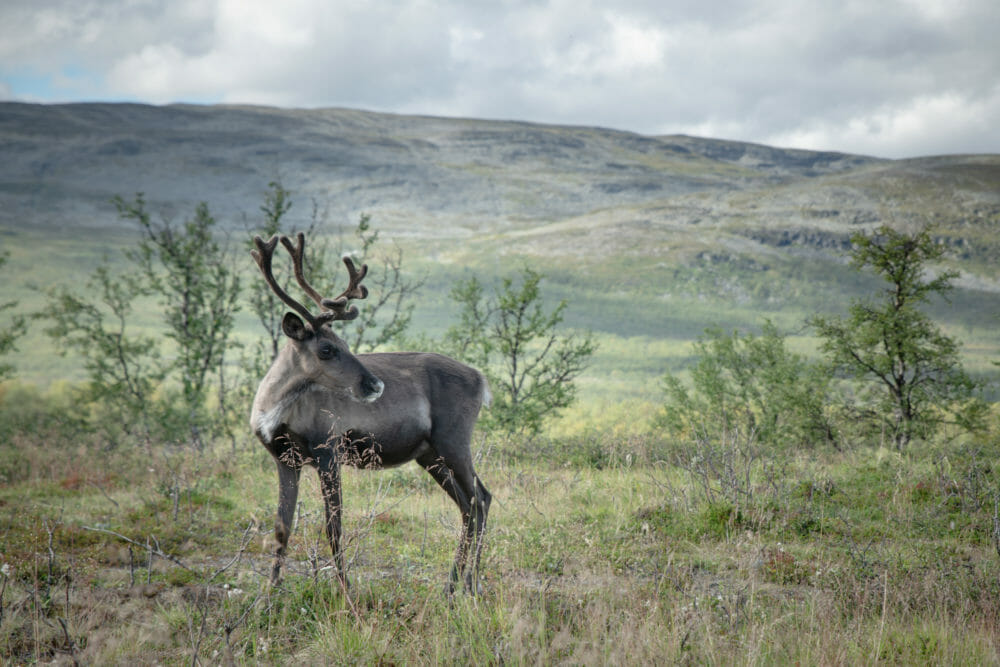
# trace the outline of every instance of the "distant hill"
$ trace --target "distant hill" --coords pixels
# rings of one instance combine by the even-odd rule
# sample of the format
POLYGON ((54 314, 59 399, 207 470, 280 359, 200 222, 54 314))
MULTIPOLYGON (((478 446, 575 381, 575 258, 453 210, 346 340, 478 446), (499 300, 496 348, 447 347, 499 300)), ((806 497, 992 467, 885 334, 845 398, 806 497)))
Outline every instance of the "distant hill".
POLYGON ((343 109, 289 110, 262 107, 111 104, 44 105, 1 103, 0 116, 0 226, 97 227, 119 224, 108 199, 144 191, 153 208, 169 216, 187 214, 198 201, 207 201, 218 218, 229 225, 255 216, 268 182, 280 179, 294 194, 303 216, 313 201, 333 219, 352 220, 362 211, 371 213, 390 234, 421 238, 467 238, 481 234, 527 232, 544 247, 547 232, 590 227, 666 226, 674 237, 705 237, 700 228, 723 228, 770 247, 805 246, 820 249, 841 247, 852 230, 876 223, 891 211, 906 216, 915 211, 940 223, 942 236, 980 264, 995 256, 1000 229, 1000 155, 949 156, 897 161, 837 153, 779 149, 766 146, 683 136, 646 136, 608 129, 394 115, 343 109))
MULTIPOLYGON (((844 267, 849 235, 887 221, 897 225, 935 224, 936 237, 950 248, 949 262, 962 271, 954 306, 937 315, 975 342, 978 367, 991 372, 998 344, 994 334, 1000 298, 1000 155, 962 155, 893 160, 831 152, 816 152, 685 136, 650 136, 599 128, 395 115, 344 109, 301 110, 235 106, 104 104, 43 105, 0 102, 0 236, 21 245, 7 269, 19 272, 12 292, 18 298, 53 278, 51 269, 36 275, 44 249, 44 266, 65 269, 93 265, 103 239, 114 237, 121 243, 129 224, 118 219, 109 199, 144 192, 154 213, 178 219, 204 200, 223 227, 242 233, 255 226, 269 181, 278 180, 294 194, 293 221, 302 225, 314 215, 335 225, 354 225, 360 212, 368 212, 383 235, 417 250, 409 255, 428 270, 430 293, 416 323, 441 330, 449 314, 446 296, 450 283, 468 269, 494 276, 526 262, 538 264, 550 278, 552 293, 572 300, 567 322, 617 336, 690 340, 708 324, 752 325, 765 315, 799 327, 804 314, 838 307, 871 288, 844 267)), ((606 368, 621 368, 608 346, 606 368)))

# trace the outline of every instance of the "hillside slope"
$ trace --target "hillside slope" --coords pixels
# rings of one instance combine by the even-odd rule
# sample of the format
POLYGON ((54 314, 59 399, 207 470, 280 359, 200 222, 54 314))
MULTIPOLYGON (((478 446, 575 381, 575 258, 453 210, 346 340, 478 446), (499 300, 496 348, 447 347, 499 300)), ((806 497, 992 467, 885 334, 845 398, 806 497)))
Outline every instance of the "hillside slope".
POLYGON ((908 216, 910 207, 942 224, 942 233, 972 260, 992 256, 1000 213, 1000 156, 959 156, 893 161, 835 153, 812 152, 682 136, 652 137, 596 128, 546 126, 523 123, 400 116, 341 109, 289 110, 255 107, 148 106, 128 104, 41 105, 0 103, 0 222, 1 226, 98 227, 118 224, 108 199, 144 191, 155 209, 168 216, 184 215, 199 201, 207 201, 219 219, 231 225, 253 216, 269 181, 281 179, 300 202, 314 202, 334 220, 350 221, 365 210, 392 234, 416 238, 459 238, 524 229, 557 230, 551 224, 575 219, 574 226, 665 225, 676 235, 699 225, 741 230, 749 239, 772 246, 839 247, 854 228, 875 223, 891 209, 908 216))
POLYGON ((144 192, 154 214, 176 219, 188 215, 204 200, 223 227, 243 236, 260 221, 259 207, 269 182, 279 180, 294 196, 291 224, 304 227, 314 216, 332 227, 352 227, 361 212, 370 213, 383 238, 401 242, 428 279, 427 296, 415 324, 433 332, 442 330, 452 313, 445 296, 456 278, 474 271, 487 277, 507 273, 526 263, 540 266, 550 279, 547 293, 582 306, 567 311, 568 323, 615 337, 690 340, 707 325, 754 326, 765 316, 799 328, 804 314, 836 309, 873 287, 844 267, 849 235, 887 221, 900 226, 934 223, 937 237, 951 248, 948 261, 963 272, 952 304, 935 311, 941 321, 965 333, 984 369, 1000 344, 993 333, 1000 304, 1000 155, 937 156, 903 161, 682 136, 645 136, 610 129, 393 115, 343 109, 289 110, 260 107, 110 104, 39 105, 0 102, 0 236, 13 248, 5 294, 20 298, 57 280, 79 281, 111 245, 127 243, 132 229, 117 217, 110 198, 144 192))

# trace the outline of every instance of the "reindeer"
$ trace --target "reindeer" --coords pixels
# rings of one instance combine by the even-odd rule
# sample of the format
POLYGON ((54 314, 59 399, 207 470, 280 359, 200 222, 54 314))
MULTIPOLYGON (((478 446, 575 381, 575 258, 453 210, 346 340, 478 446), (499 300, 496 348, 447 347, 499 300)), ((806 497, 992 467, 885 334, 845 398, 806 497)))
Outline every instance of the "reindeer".
POLYGON ((321 310, 318 316, 286 293, 273 276, 272 259, 279 237, 253 239, 257 250, 250 251, 269 286, 294 312, 285 313, 281 327, 288 341, 276 357, 256 392, 250 422, 255 434, 275 459, 279 482, 278 505, 275 527, 276 546, 271 574, 271 585, 278 584, 292 524, 302 466, 308 464, 317 468, 326 512, 325 528, 341 583, 348 586, 341 543, 341 463, 368 468, 392 467, 416 460, 434 479, 460 508, 463 528, 447 588, 450 594, 463 577, 466 589, 476 594, 480 555, 491 495, 475 472, 469 444, 481 405, 490 403, 489 387, 482 373, 448 357, 431 353, 379 353, 354 355, 330 327, 330 322, 351 320, 360 313, 349 301, 367 298, 367 288, 361 284, 368 270, 365 264, 358 271, 349 257, 342 258, 350 276, 347 289, 335 299, 322 298, 306 280, 303 269, 305 238, 300 232, 295 246, 286 235, 279 239, 291 255, 296 282, 321 310))

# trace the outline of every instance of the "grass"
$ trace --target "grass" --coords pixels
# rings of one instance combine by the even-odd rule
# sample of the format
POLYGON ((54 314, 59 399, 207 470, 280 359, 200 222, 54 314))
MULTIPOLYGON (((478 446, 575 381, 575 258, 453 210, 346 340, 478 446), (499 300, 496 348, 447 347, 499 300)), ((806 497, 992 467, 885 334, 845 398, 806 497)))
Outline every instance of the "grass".
POLYGON ((3 583, 0 655, 12 663, 71 659, 98 664, 148 663, 525 664, 791 664, 923 663, 986 664, 1000 661, 1000 572, 994 506, 1000 496, 997 433, 976 440, 919 446, 903 455, 865 445, 849 451, 765 452, 778 476, 750 464, 749 500, 715 495, 683 445, 657 440, 639 410, 631 422, 612 412, 608 424, 558 425, 532 448, 477 436, 480 475, 494 495, 480 596, 449 599, 441 592, 459 532, 457 510, 416 465, 380 472, 344 471, 346 553, 353 585, 347 598, 330 576, 316 476, 305 473, 284 582, 276 589, 266 583, 277 482, 269 455, 252 442, 200 452, 188 449, 108 450, 99 443, 19 436, 0 444, 0 562, 10 570, 3 583))
MULTIPOLYGON (((532 444, 476 439, 480 474, 494 495, 480 597, 447 599, 441 592, 457 540, 458 511, 416 465, 378 473, 347 471, 344 478, 346 548, 353 588, 346 597, 330 576, 316 478, 305 474, 284 584, 274 590, 266 583, 277 489, 273 463, 257 443, 246 441, 202 451, 181 447, 135 447, 83 432, 71 396, 80 368, 45 337, 33 336, 18 365, 23 384, 0 384, 0 564, 11 572, 0 576, 0 657, 12 663, 70 660, 101 664, 149 663, 612 664, 711 663, 715 664, 1000 663, 998 523, 1000 437, 995 431, 965 442, 949 435, 899 455, 869 443, 836 451, 764 452, 756 459, 726 458, 730 468, 706 468, 704 453, 664 439, 651 427, 665 371, 680 372, 691 362, 691 343, 710 323, 726 329, 758 327, 765 315, 793 336, 795 351, 813 355, 817 343, 801 325, 807 315, 839 307, 874 287, 842 265, 791 255, 782 259, 692 254, 673 248, 644 255, 635 249, 664 242, 655 228, 620 253, 583 263, 525 244, 519 254, 502 254, 504 238, 469 243, 437 261, 416 242, 414 268, 429 277, 412 329, 433 338, 445 331, 455 314, 446 294, 459 277, 508 275, 523 263, 545 266, 547 299, 568 299, 567 325, 595 331, 602 346, 579 383, 581 399, 532 444)), ((20 299, 22 311, 44 307, 37 290, 55 282, 81 285, 109 247, 113 259, 129 235, 71 232, 56 240, 26 228, 12 232, 11 276, 0 301, 20 299)), ((996 378, 995 294, 963 289, 932 311, 947 333, 964 341, 967 367, 985 380, 996 378)), ((141 303, 138 326, 155 331, 158 307, 141 303)), ((253 324, 244 316, 237 337, 251 340, 253 324)))

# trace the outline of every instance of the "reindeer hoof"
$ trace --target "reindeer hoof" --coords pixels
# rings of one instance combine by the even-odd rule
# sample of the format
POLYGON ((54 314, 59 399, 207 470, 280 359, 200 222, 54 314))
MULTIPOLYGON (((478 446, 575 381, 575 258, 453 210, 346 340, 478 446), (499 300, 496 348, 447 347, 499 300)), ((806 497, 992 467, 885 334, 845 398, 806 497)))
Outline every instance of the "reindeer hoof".
POLYGON ((270 584, 272 587, 276 587, 281 584, 282 578, 280 568, 280 563, 275 563, 272 568, 272 571, 270 577, 270 584))

